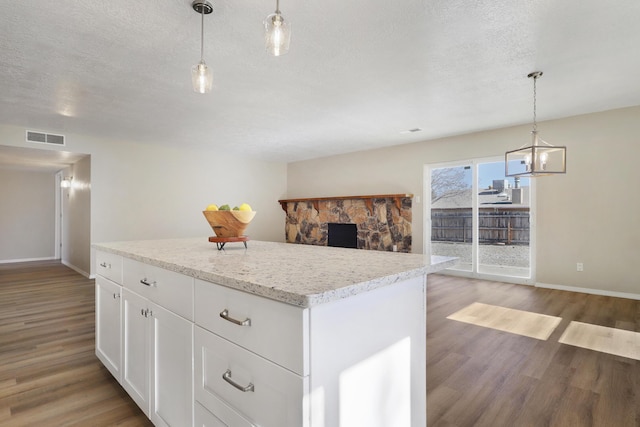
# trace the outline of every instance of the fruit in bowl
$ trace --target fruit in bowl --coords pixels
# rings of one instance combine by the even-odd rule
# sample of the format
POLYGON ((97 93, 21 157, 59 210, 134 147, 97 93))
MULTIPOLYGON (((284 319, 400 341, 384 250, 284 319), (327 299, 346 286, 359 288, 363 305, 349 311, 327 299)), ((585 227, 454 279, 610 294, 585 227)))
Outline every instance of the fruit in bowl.
POLYGON ((217 237, 239 237, 243 235, 245 230, 254 217, 256 212, 251 210, 251 207, 245 203, 239 207, 231 210, 228 205, 223 205, 218 208, 216 205, 209 205, 203 212, 206 219, 212 228, 217 237))

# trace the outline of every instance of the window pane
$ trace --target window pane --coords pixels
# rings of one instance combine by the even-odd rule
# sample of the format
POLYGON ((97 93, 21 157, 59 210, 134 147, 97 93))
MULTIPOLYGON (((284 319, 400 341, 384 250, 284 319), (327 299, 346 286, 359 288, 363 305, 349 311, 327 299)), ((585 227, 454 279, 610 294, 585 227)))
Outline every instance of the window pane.
POLYGON ((478 164, 478 236, 478 273, 503 275, 521 277, 530 277, 530 182, 528 178, 505 178, 505 161, 478 164))
POLYGON ((472 206, 472 166, 458 166, 432 169, 431 176, 431 255, 454 256, 460 259, 459 264, 454 268, 459 270, 472 271, 472 237, 473 229, 472 206))

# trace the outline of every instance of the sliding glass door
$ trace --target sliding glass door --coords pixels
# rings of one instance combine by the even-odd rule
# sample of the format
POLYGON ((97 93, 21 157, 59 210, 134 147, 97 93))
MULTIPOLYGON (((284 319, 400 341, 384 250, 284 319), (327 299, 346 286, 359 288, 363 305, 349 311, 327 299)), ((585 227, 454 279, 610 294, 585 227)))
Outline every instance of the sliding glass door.
POLYGON ((473 241, 474 219, 471 208, 473 203, 472 190, 472 164, 466 164, 455 165, 433 168, 430 173, 431 203, 431 255, 454 256, 460 258, 456 269, 464 271, 473 271, 473 241))
POLYGON ((453 270, 467 276, 491 278, 511 278, 517 282, 528 282, 531 278, 532 229, 531 210, 531 182, 528 178, 517 179, 504 177, 504 159, 476 159, 464 162, 428 165, 425 170, 425 179, 430 191, 425 228, 432 255, 455 256, 461 260, 453 270))

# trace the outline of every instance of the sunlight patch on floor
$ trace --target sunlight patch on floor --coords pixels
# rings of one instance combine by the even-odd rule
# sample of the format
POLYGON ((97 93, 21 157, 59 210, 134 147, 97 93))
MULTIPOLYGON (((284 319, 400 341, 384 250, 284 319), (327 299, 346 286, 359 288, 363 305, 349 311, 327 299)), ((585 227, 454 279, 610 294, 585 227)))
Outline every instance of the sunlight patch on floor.
POLYGON ((529 337, 541 340, 547 340, 561 321, 561 318, 532 312, 518 310, 492 305, 485 304, 476 302, 447 317, 449 319, 471 324, 529 337))
POLYGON ((640 333, 626 330, 572 321, 559 339, 560 343, 629 358, 637 360, 640 360, 640 333))

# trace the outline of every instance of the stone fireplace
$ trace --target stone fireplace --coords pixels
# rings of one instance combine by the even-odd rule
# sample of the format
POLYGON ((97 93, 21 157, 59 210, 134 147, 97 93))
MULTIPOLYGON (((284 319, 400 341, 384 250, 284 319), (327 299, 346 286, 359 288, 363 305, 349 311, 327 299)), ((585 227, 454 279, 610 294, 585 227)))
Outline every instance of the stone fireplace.
MULTIPOLYGON (((286 214, 285 234, 287 243, 294 243, 327 246, 333 238, 329 238, 330 229, 329 224, 354 224, 356 229, 356 248, 361 249, 406 252, 411 252, 412 234, 412 194, 395 194, 391 195, 349 196, 278 200, 286 214)), ((331 227, 332 231, 341 227, 331 227)))

